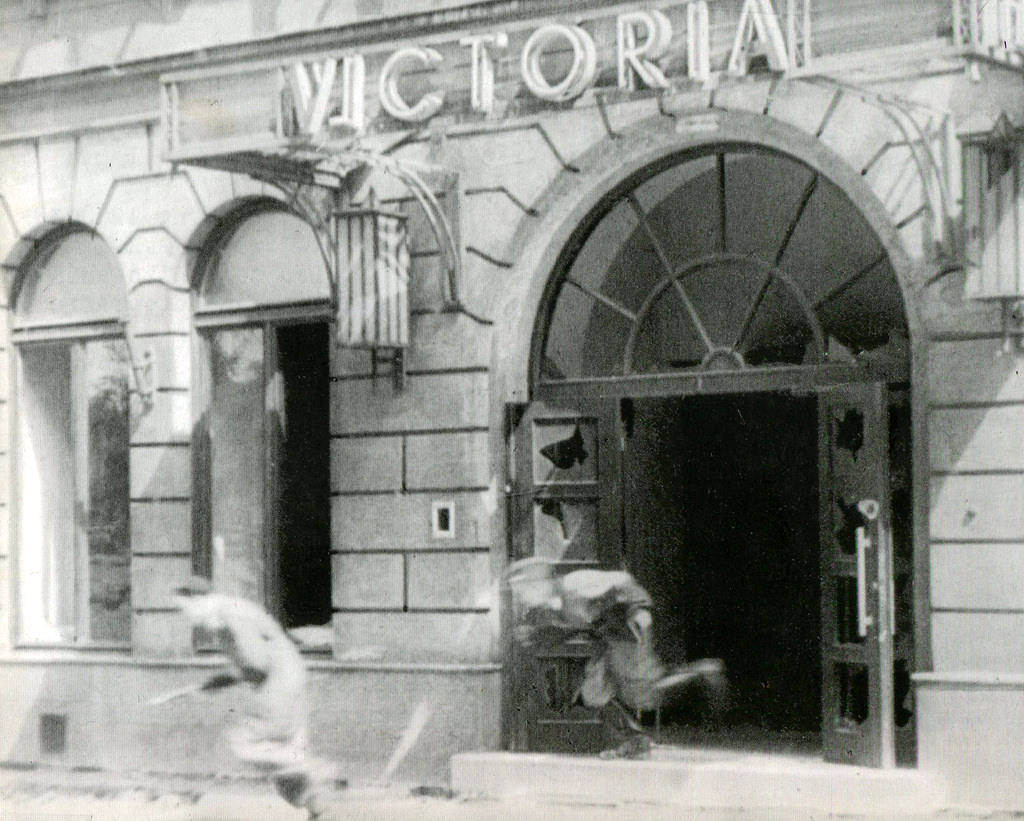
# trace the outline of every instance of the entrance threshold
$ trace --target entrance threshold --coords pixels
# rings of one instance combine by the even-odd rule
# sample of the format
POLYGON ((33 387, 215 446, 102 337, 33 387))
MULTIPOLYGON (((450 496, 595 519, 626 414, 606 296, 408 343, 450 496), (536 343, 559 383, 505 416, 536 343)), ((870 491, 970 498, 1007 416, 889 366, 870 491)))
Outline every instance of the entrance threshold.
POLYGON ((495 798, 544 798, 560 800, 679 806, 682 811, 702 809, 741 810, 805 810, 828 815, 867 815, 885 817, 928 814, 944 809, 948 797, 942 778, 913 769, 877 769, 829 763, 801 755, 785 755, 680 746, 656 747, 646 760, 604 760, 600 758, 553 754, 494 752, 465 753, 454 756, 451 763, 452 787, 459 794, 495 798))
POLYGON ((659 755, 668 755, 673 750, 700 750, 708 752, 717 750, 732 754, 741 753, 760 753, 819 762, 823 757, 821 731, 776 730, 747 725, 710 728, 668 724, 652 735, 659 755))

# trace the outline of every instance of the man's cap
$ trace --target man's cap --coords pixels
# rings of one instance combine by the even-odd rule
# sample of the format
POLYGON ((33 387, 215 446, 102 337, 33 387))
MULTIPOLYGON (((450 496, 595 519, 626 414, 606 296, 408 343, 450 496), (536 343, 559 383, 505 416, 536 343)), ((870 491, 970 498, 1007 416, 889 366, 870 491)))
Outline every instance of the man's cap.
POLYGON ((199 576, 192 576, 186 584, 177 588, 175 592, 178 596, 189 597, 200 596, 209 594, 212 590, 212 586, 210 580, 205 577, 199 576))

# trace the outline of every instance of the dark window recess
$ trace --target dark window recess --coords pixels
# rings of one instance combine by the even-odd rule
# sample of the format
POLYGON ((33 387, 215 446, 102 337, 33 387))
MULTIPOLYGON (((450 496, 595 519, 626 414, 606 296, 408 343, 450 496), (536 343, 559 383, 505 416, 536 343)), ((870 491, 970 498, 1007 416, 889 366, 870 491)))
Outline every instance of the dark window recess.
POLYGON ((331 618, 329 368, 329 329, 325 323, 281 327, 277 329, 279 365, 283 381, 285 421, 280 463, 279 532, 281 599, 283 618, 286 627, 329 624, 331 618))
POLYGON ((44 713, 39 716, 39 740, 40 752, 45 755, 59 755, 64 753, 66 748, 66 737, 67 723, 65 715, 44 713))

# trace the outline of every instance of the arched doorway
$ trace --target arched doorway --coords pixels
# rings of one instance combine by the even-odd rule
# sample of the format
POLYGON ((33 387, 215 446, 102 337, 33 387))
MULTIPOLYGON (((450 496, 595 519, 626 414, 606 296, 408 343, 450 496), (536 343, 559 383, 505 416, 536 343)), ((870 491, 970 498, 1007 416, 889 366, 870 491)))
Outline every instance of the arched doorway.
MULTIPOLYGON (((665 156, 626 179, 585 216, 558 257, 538 314, 530 362, 530 403, 514 409, 515 488, 510 521, 514 556, 544 555, 568 568, 582 564, 627 566, 652 592, 660 650, 667 661, 721 655, 731 671, 734 700, 712 733, 683 705, 665 711, 664 737, 776 749, 781 745, 810 746, 829 759, 881 766, 914 759, 909 685, 913 631, 908 324, 888 250, 850 197, 824 173, 781 150, 746 141, 722 141, 665 156)), ((579 647, 516 666, 513 688, 523 707, 515 742, 524 748, 577 749, 603 743, 593 718, 565 697, 582 665, 579 647)))

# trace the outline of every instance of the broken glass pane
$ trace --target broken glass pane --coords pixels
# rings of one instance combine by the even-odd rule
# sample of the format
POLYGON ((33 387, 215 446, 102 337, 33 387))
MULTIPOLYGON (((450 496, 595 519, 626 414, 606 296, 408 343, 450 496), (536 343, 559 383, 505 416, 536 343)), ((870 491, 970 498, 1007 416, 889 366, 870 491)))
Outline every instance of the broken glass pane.
POLYGON ((597 530, 598 508, 596 502, 580 502, 550 499, 535 502, 534 511, 535 541, 535 555, 560 560, 597 560, 597 530))
POLYGON ((856 500, 848 502, 840 496, 835 499, 836 506, 835 525, 834 529, 835 540, 843 554, 852 555, 856 552, 856 532, 858 528, 866 525, 865 518, 858 508, 856 500))
POLYGON ((864 414, 858 410, 853 408, 849 408, 840 416, 838 411, 834 412, 833 421, 833 438, 836 448, 848 451, 852 459, 856 461, 858 454, 864 443, 864 414))
POLYGON ((593 420, 544 420, 536 422, 534 430, 534 478, 537 483, 594 480, 597 472, 597 457, 596 426, 593 420))
POLYGON ((585 659, 567 657, 546 659, 542 662, 541 675, 544 705, 548 710, 563 715, 569 714, 576 700, 578 691, 584 677, 585 659))
POLYGON ((836 719, 839 729, 852 729, 862 724, 867 720, 869 713, 868 685, 869 681, 868 667, 860 664, 839 663, 834 666, 833 674, 836 678, 839 696, 839 710, 836 719))
POLYGON ((857 587, 856 577, 841 576, 836 579, 836 640, 840 643, 862 643, 865 638, 859 635, 858 626, 857 587))
POLYGON ((893 676, 894 692, 894 721, 897 727, 906 727, 913 717, 913 697, 910 674, 907 661, 903 659, 896 659, 893 676))

